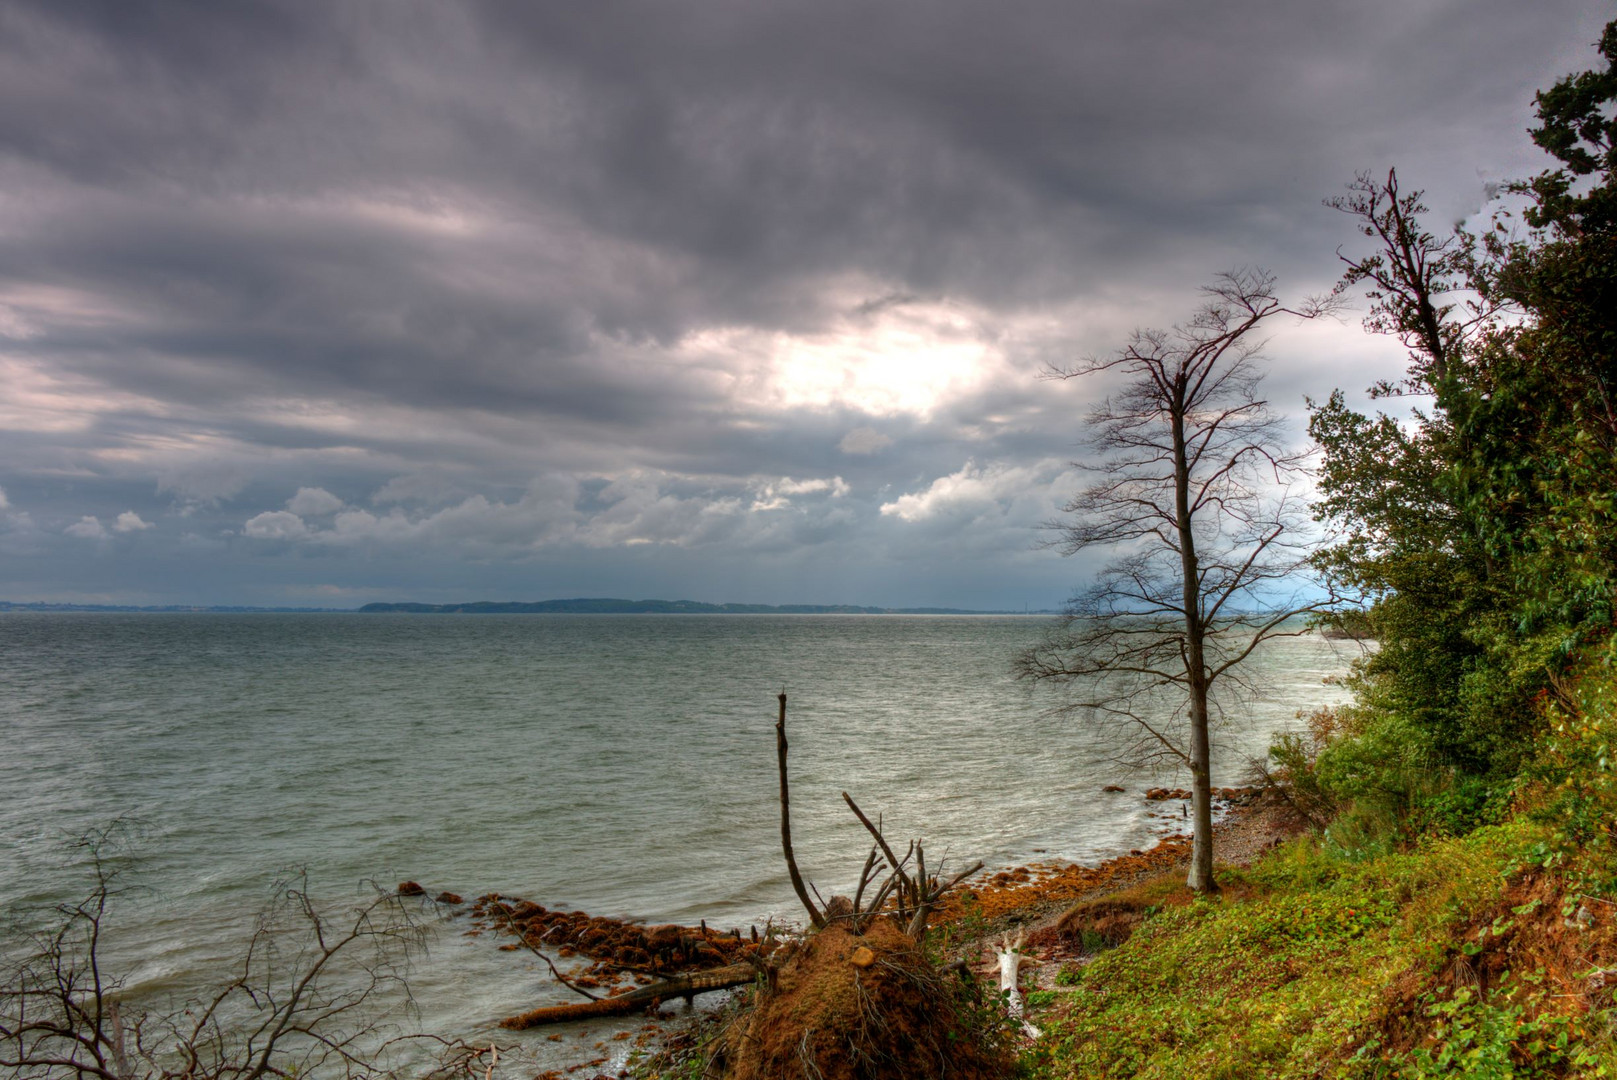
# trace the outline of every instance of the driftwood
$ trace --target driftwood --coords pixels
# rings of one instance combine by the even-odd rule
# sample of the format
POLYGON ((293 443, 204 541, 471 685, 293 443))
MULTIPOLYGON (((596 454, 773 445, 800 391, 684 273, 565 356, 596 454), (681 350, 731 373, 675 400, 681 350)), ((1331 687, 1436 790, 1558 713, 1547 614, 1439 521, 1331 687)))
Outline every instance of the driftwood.
POLYGON ((501 1020, 500 1027, 510 1029, 522 1029, 549 1024, 627 1014, 654 1008, 663 1002, 677 997, 692 998, 697 994, 749 984, 756 979, 759 970, 751 963, 738 963, 663 980, 613 997, 539 1008, 501 1020))
POLYGON ((1013 943, 1008 930, 1002 937, 996 953, 1000 974, 1000 989, 1010 1016, 1019 1023, 1026 1035, 1031 1038, 1038 1038, 1040 1030, 1025 1018, 1025 1002, 1019 979, 1020 966, 1027 958, 1023 951, 1026 943, 1026 928, 1020 929, 1013 943))

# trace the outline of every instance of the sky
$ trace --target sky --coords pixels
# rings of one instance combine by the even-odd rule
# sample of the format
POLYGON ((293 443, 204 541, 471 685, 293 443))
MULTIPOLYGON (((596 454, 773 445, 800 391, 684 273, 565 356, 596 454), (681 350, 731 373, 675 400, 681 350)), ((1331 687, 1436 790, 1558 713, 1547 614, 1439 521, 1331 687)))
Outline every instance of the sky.
MULTIPOLYGON (((1406 187, 1424 188, 1438 229, 1477 213, 1497 184, 1548 166, 1526 136, 1534 91, 1596 62, 1592 43, 1617 8, 1592 0, 1361 0, 1351 4, 1184 0, 547 2, 3 0, 0 35, 0 600, 351 607, 372 601, 527 600, 578 596, 1014 609, 1057 607, 1095 568, 1040 545, 1079 487, 1084 413, 1107 389, 1096 380, 1041 381, 1040 370, 1115 351, 1134 329, 1184 320, 1219 271, 1262 267, 1290 300, 1330 290, 1356 240, 1349 219, 1321 205, 1359 172, 1396 166, 1406 187)), ((1359 329, 1363 305, 1335 320, 1272 324, 1265 394, 1303 441, 1304 401, 1401 373, 1402 349, 1359 329)))

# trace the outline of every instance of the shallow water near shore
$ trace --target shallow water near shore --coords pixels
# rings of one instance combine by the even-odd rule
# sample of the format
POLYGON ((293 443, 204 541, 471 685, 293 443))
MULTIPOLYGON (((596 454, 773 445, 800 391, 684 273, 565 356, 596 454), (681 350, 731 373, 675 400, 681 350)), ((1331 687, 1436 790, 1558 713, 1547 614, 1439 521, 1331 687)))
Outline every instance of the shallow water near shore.
MULTIPOLYGON (((1038 859, 1090 862, 1150 843, 1176 824, 1139 797, 1144 786, 1182 782, 1171 772, 1149 777, 1117 767, 1118 733, 1043 716, 1055 700, 1012 679, 1011 657, 1037 639, 1049 620, 1029 617, 823 616, 517 616, 94 614, 0 614, 0 718, 8 750, 0 756, 0 910, 67 900, 84 890, 83 872, 64 866, 64 839, 127 814, 141 823, 134 922, 122 923, 112 945, 136 992, 186 987, 235 953, 282 873, 305 867, 314 893, 339 900, 407 879, 470 896, 493 891, 606 915, 740 927, 797 915, 780 857, 773 730, 777 692, 788 692, 794 838, 800 864, 827 896, 856 878, 866 843, 838 793, 847 790, 896 837, 924 836, 929 856, 1006 865, 1038 859)), ((412 979, 424 1029, 481 1035, 496 1018, 557 997, 536 961, 458 934, 453 921, 412 979)), ((1234 710, 1220 737, 1215 783, 1238 783, 1245 762, 1300 710, 1344 699, 1325 679, 1346 669, 1358 646, 1309 636, 1276 640, 1254 657, 1269 693, 1234 710)))

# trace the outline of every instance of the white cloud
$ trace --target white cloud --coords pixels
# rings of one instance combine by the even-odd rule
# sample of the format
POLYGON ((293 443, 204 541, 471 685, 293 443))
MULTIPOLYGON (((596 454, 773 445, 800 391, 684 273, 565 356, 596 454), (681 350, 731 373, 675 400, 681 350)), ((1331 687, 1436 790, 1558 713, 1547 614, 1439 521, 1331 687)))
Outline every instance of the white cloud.
POLYGON ((665 477, 638 471, 613 481, 598 497, 613 504, 592 517, 579 531, 578 539, 590 547, 634 546, 650 544, 690 547, 721 540, 740 527, 742 506, 739 498, 708 492, 684 496, 662 490, 665 477))
POLYGON ((304 521, 296 514, 286 511, 268 511, 257 515, 247 521, 244 526, 244 534, 250 538, 270 540, 291 540, 300 539, 308 535, 309 531, 304 521))
POLYGON ((302 517, 320 517, 336 513, 344 507, 344 501, 323 488, 315 487, 299 487, 295 495, 286 502, 287 511, 302 517))
POLYGON ((839 498, 848 494, 852 488, 839 476, 828 479, 821 478, 799 481, 786 477, 762 485, 750 509, 755 512, 779 509, 791 505, 789 496, 826 493, 833 498, 839 498))
POLYGON ((105 539, 108 535, 104 527, 97 517, 86 515, 77 522, 67 527, 64 532, 68 535, 83 539, 105 539))
POLYGON ((843 453, 853 455, 865 455, 872 454, 892 444, 892 438, 869 427, 859 427, 848 432, 837 445, 843 453))
POLYGON ((268 511, 249 519, 242 532, 248 537, 371 552, 447 551, 469 559, 524 559, 544 549, 567 547, 605 549, 655 545, 690 548, 726 543, 745 548, 774 550, 796 538, 820 542, 819 534, 847 523, 829 508, 852 490, 841 476, 805 479, 783 477, 761 482, 690 477, 656 471, 636 471, 617 477, 586 498, 577 477, 552 473, 534 480, 520 497, 506 502, 478 494, 434 511, 396 506, 384 513, 351 506, 336 513, 328 527, 317 527, 291 511, 268 511), (803 499, 808 518, 796 513, 784 521, 747 512, 789 506, 792 499, 803 499))
POLYGON ((337 513, 329 529, 308 530, 298 538, 333 547, 389 548, 422 547, 451 549, 473 559, 517 555, 543 545, 575 539, 582 516, 575 508, 579 493, 577 482, 570 477, 546 476, 534 480, 520 498, 506 503, 479 494, 464 499, 457 504, 429 513, 411 514, 397 507, 382 515, 362 509, 347 509, 337 513))
POLYGON ((131 510, 119 514, 114 525, 115 532, 124 533, 135 532, 153 528, 153 523, 146 522, 135 511, 131 510))
POLYGON ((828 492, 834 497, 845 496, 850 490, 849 486, 839 475, 828 479, 815 479, 800 481, 795 481, 788 477, 784 478, 775 485, 775 490, 788 495, 828 492))
POLYGON ((0 511, 4 511, 10 509, 10 504, 3 488, 0 488, 0 511))
POLYGON ((1053 516, 1056 504, 1067 500, 1079 484, 1076 477, 1063 475, 1068 467, 1056 460, 1048 459, 1029 466, 992 465, 981 467, 969 460, 958 471, 935 479, 922 491, 906 494, 882 505, 879 512, 911 524, 935 518, 951 520, 989 518, 1030 527, 1053 516))

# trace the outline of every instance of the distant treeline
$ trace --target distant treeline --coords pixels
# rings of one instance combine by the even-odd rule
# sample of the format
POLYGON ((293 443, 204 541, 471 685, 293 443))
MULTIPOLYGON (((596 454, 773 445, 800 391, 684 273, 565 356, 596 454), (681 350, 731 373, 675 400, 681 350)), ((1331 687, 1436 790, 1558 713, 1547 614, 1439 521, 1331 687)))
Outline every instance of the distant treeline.
POLYGON ((579 598, 529 602, 478 602, 451 604, 400 603, 370 603, 358 609, 364 613, 490 614, 633 614, 656 613, 683 614, 864 614, 947 615, 1016 614, 1004 611, 977 611, 949 608, 888 608, 847 605, 811 605, 715 604, 684 600, 631 600, 608 598, 579 598))

